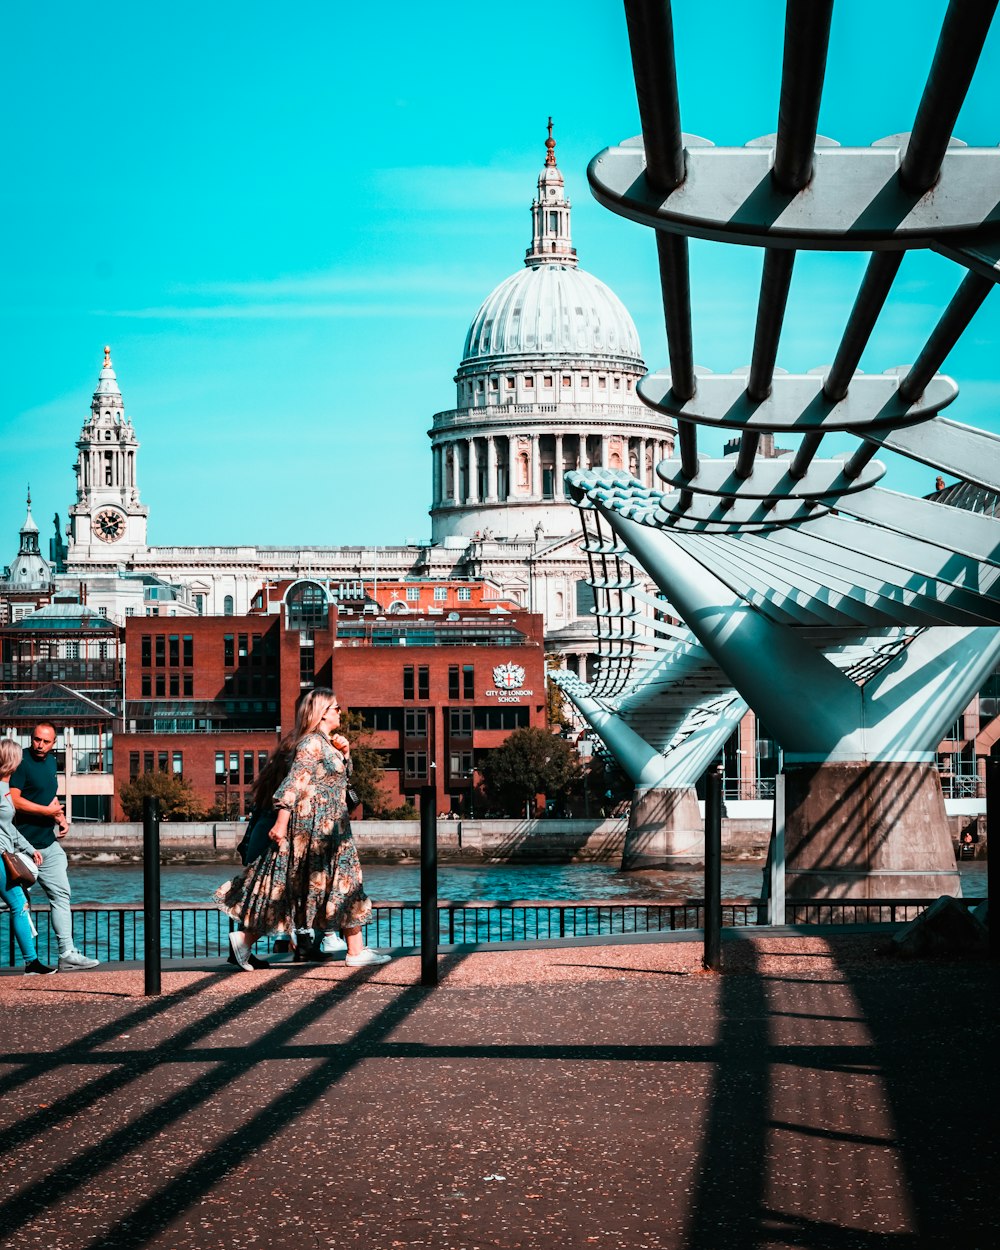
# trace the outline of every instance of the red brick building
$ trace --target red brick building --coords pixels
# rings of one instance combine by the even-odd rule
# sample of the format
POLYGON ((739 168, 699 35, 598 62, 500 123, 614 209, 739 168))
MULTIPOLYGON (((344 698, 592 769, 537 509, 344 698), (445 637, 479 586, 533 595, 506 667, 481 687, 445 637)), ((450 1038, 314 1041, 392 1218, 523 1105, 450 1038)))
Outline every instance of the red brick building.
POLYGON ((440 808, 469 811, 484 755, 501 744, 515 727, 545 725, 545 667, 541 616, 505 607, 479 595, 458 599, 460 587, 447 587, 446 609, 426 605, 400 585, 401 610, 387 612, 364 596, 338 606, 324 586, 306 581, 285 594, 278 614, 240 617, 132 618, 126 625, 125 707, 124 732, 115 739, 115 790, 144 771, 169 771, 188 780, 206 803, 233 816, 247 812, 253 783, 282 732, 292 726, 297 698, 313 686, 332 685, 343 707, 361 712, 385 761, 384 795, 387 806, 396 806, 428 783, 437 784, 440 808))

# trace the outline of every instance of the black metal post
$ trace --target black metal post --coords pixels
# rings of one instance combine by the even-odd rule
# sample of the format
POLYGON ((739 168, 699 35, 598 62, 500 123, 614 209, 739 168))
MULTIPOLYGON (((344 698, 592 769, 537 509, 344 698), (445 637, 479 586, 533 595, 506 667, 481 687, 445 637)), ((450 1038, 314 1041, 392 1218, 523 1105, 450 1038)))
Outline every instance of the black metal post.
POLYGON ((705 908, 703 961, 705 968, 714 971, 721 971, 721 942, 722 920, 721 893, 721 833, 722 811, 722 777, 717 765, 708 771, 706 778, 705 830, 705 908))
POLYGON ((143 895, 144 917, 144 993, 148 996, 158 995, 161 991, 160 896, 160 856, 158 799, 154 796, 146 796, 143 806, 143 895))
POLYGON ((987 905, 990 922, 989 929, 989 948, 991 958, 995 960, 1000 956, 1000 925, 994 917, 993 903, 1000 898, 1000 843, 1000 757, 991 755, 986 758, 987 857, 987 905), (999 863, 997 869, 992 868, 995 860, 999 863))
POLYGON ((421 985, 436 986, 438 982, 438 951, 439 929, 437 884, 437 813, 436 808, 437 794, 435 786, 424 786, 420 793, 421 868, 420 873, 421 903, 421 985))

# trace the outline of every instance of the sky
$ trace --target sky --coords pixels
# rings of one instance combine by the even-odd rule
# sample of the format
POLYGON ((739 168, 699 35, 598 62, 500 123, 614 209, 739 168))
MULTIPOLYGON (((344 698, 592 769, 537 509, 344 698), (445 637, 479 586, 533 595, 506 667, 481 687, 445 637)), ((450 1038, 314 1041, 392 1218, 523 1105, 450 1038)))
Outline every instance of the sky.
MULTIPOLYGON (((551 114, 581 265, 616 291, 635 319, 648 368, 668 363, 652 232, 597 206, 586 185, 586 164, 600 150, 640 131, 624 16, 617 0, 579 0, 561 9, 515 0, 499 5, 399 0, 364 6, 347 0, 133 3, 52 0, 0 9, 7 52, 0 90, 8 169, 0 194, 0 331, 8 362, 0 396, 4 470, 0 504, 0 566, 14 557, 28 483, 43 542, 74 500, 75 449, 107 345, 140 443, 139 485, 152 544, 397 544, 429 536, 431 417, 455 404, 453 379, 469 324, 488 292, 521 266, 531 235, 530 211, 551 114)), ((944 0, 837 0, 819 130, 842 144, 862 145, 910 128, 944 15, 944 0)), ((674 0, 682 127, 719 145, 738 145, 776 130, 784 4, 674 0)), ((692 244, 695 360, 718 372, 744 366, 751 356, 761 259, 758 249, 692 244)), ((778 366, 797 373, 830 363, 868 257, 811 253, 797 259, 778 366)), ((954 264, 928 252, 908 255, 861 368, 876 372, 912 361, 965 273, 954 264)), ((992 293, 945 366, 962 390, 946 416, 998 431, 1000 296, 992 293)), ((997 145, 1000 23, 995 23, 955 133, 971 145, 997 145)), ((918 494, 933 489, 934 470, 895 458, 884 484, 918 494)))

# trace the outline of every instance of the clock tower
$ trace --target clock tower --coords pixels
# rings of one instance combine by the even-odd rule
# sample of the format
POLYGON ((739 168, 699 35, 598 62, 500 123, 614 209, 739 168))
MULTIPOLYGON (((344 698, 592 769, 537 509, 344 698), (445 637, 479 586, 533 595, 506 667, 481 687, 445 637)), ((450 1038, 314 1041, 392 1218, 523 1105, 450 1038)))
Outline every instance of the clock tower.
POLYGON ((116 565, 145 549, 148 509, 140 504, 136 475, 136 462, 139 445, 130 419, 125 417, 123 401, 111 360, 109 347, 105 347, 103 365, 92 401, 90 417, 85 423, 77 444, 76 482, 76 503, 71 506, 67 560, 71 565, 80 561, 116 565))

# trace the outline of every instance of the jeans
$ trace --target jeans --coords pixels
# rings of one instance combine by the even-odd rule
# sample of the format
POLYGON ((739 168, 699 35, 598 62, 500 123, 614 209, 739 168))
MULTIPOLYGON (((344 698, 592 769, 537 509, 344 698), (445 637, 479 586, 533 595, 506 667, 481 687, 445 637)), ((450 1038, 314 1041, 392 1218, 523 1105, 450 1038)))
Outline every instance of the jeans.
POLYGON ((67 857, 61 845, 57 842, 42 849, 43 861, 38 871, 37 884, 41 886, 50 903, 50 923, 57 939, 60 957, 66 955, 74 949, 72 916, 70 908, 71 895, 67 869, 67 857))
POLYGON ((12 913, 14 936, 26 962, 31 963, 37 959, 37 950, 34 938, 34 929, 29 915, 27 900, 24 890, 18 885, 7 888, 3 880, 4 874, 0 867, 0 895, 12 913))

